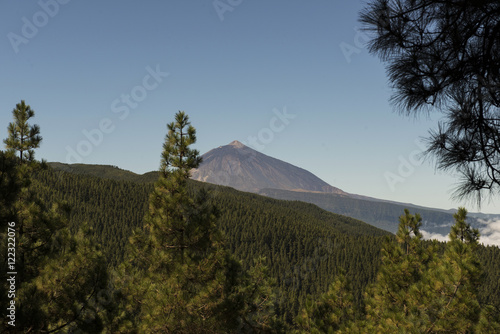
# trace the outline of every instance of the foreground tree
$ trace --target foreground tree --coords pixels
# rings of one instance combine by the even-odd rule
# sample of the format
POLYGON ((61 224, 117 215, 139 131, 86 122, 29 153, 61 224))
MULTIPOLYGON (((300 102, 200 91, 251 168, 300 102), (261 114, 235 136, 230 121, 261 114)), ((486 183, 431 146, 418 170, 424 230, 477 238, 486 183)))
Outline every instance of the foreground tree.
POLYGON ((2 230, 6 228, 8 223, 14 218, 12 208, 18 196, 21 186, 21 184, 17 174, 16 168, 17 164, 13 152, 5 152, 0 150, 0 226, 2 230))
POLYGON ((446 117, 437 130, 430 133, 428 152, 437 159, 437 168, 445 170, 455 170, 462 175, 462 180, 456 192, 457 197, 470 197, 475 195, 478 203, 487 191, 495 195, 500 189, 500 143, 499 139, 500 113, 500 20, 500 2, 493 0, 470 1, 444 0, 373 0, 361 14, 361 21, 373 37, 369 43, 370 52, 377 54, 387 67, 387 73, 395 91, 392 99, 397 109, 406 114, 419 114, 435 110, 445 113, 446 117))
POLYGON ((142 333, 226 333, 236 331, 264 331, 270 329, 273 316, 262 316, 261 311, 269 312, 268 304, 259 302, 261 296, 269 291, 253 285, 253 279, 260 279, 260 283, 267 284, 262 275, 262 269, 258 266, 249 275, 244 274, 239 263, 233 259, 225 249, 221 232, 216 225, 217 213, 205 189, 193 195, 188 183, 191 170, 199 166, 201 159, 198 152, 188 147, 196 142, 196 133, 185 112, 177 112, 174 122, 170 123, 163 148, 160 176, 149 199, 149 210, 145 218, 145 229, 137 231, 130 239, 131 247, 118 279, 125 300, 121 316, 120 331, 138 331, 142 333))
POLYGON ((381 251, 382 255, 382 262, 377 277, 376 283, 369 288, 366 295, 367 328, 371 331, 378 332, 397 332, 400 328, 411 329, 418 315, 412 314, 412 304, 416 302, 415 297, 411 294, 413 286, 421 281, 435 255, 435 249, 432 247, 425 249, 422 244, 422 234, 420 233, 421 219, 420 214, 413 215, 405 208, 405 213, 400 218, 400 222, 395 240, 387 239, 381 251))
MULTIPOLYGON (((69 207, 62 202, 49 207, 41 201, 33 189, 31 175, 43 166, 34 160, 34 149, 40 143, 39 130, 27 131, 34 134, 36 145, 17 131, 10 131, 10 137, 4 142, 12 143, 19 139, 20 145, 10 146, 8 153, 0 152, 0 186, 2 191, 0 212, 2 217, 2 224, 0 232, 2 263, 7 264, 7 248, 15 250, 15 264, 7 270, 6 265, 0 274, 2 289, 2 300, 5 300, 6 272, 15 271, 15 297, 10 298, 9 302, 15 301, 15 321, 9 324, 13 319, 6 314, 7 308, 2 308, 0 324, 3 332, 23 333, 34 332, 40 333, 61 332, 80 329, 85 331, 98 332, 102 327, 101 315, 103 310, 93 304, 93 300, 99 291, 106 288, 107 276, 103 257, 90 241, 88 234, 83 229, 75 236, 70 234, 68 225, 69 207), (15 230, 15 246, 8 245, 7 230, 7 221, 10 228, 15 230), (19 159, 13 155, 19 151, 19 159)), ((25 121, 34 115, 30 108, 21 107, 14 114, 14 123, 10 123, 9 130, 29 127, 25 121)), ((38 129, 37 125, 30 129, 38 129)))
POLYGON ((466 221, 467 212, 465 208, 459 208, 458 212, 454 215, 455 223, 452 227, 444 255, 431 265, 426 276, 416 288, 414 293, 420 300, 418 305, 426 312, 421 312, 425 317, 422 326, 428 332, 452 332, 456 333, 461 332, 473 333, 479 321, 481 309, 477 297, 477 288, 480 284, 482 271, 476 253, 478 245, 479 233, 477 229, 473 229, 466 221))
POLYGON ((444 254, 440 256, 435 242, 426 248, 422 244, 419 229, 421 218, 417 215, 413 216, 405 209, 405 215, 401 216, 399 228, 396 240, 385 244, 382 250, 382 262, 376 281, 368 290, 366 297, 366 318, 349 323, 344 332, 353 333, 363 332, 384 333, 483 333, 494 332, 500 327, 494 318, 498 316, 491 307, 480 305, 477 298, 477 288, 481 281, 481 270, 476 254, 479 232, 466 223, 467 210, 460 208, 454 216, 455 222, 449 235, 450 241, 446 244, 444 254))
POLYGON ((10 302, 8 295, 8 291, 10 287, 6 280, 8 278, 6 274, 8 267, 8 231, 9 223, 13 222, 15 218, 15 214, 13 207, 19 193, 21 185, 16 170, 16 160, 12 152, 8 152, 0 151, 0 253, 0 257, 2 265, 2 270, 0 273, 0 303, 7 307, 2 307, 0 325, 3 330, 6 326, 6 322, 10 320, 6 317, 7 315, 6 309, 10 302))

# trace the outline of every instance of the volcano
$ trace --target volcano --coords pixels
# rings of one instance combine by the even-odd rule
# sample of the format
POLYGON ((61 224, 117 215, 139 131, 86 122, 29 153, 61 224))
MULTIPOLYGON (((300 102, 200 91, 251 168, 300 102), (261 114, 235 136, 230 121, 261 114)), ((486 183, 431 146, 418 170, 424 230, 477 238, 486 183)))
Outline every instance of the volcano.
POLYGON ((341 190, 330 185, 307 170, 298 167, 278 159, 268 156, 253 149, 245 145, 238 141, 232 141, 230 144, 213 149, 203 155, 203 161, 199 168, 192 172, 192 179, 204 182, 227 186, 243 191, 257 193, 261 190, 270 188, 275 189, 305 192, 313 192, 348 195, 341 190))

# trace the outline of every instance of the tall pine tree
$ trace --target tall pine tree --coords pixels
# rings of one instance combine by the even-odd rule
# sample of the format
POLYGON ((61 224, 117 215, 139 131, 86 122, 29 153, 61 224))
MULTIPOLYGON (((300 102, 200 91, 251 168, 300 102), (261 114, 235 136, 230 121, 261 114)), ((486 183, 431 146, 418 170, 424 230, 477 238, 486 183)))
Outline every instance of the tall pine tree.
MULTIPOLYGON (((15 246, 16 261, 15 266, 15 282, 16 290, 14 300, 16 308, 15 317, 15 326, 8 324, 5 312, 6 308, 2 308, 0 324, 3 332, 24 333, 34 332, 41 333, 62 332, 79 329, 89 332, 99 332, 102 328, 102 316, 103 310, 92 302, 98 292, 107 288, 107 275, 103 257, 89 239, 88 233, 81 231, 75 236, 71 235, 69 229, 69 207, 63 203, 57 203, 51 206, 41 200, 31 185, 31 176, 44 166, 34 159, 34 149, 39 146, 41 139, 38 125, 29 126, 26 121, 34 116, 34 112, 22 101, 14 111, 14 122, 9 125, 9 136, 5 142, 9 150, 7 154, 2 153, 1 188, 9 190, 10 196, 2 196, 2 204, 7 206, 0 210, 3 216, 13 223, 16 231, 15 246), (13 157, 18 154, 18 158, 13 157)), ((7 253, 7 240, 3 218, 1 252, 3 258, 7 253)), ((0 278, 3 286, 6 281, 5 274, 8 270, 2 270, 0 278)))
POLYGON ((429 332, 454 332, 475 333, 474 329, 479 322, 481 309, 477 297, 477 288, 481 281, 482 271, 476 253, 479 237, 478 229, 473 229, 466 221, 467 210, 460 207, 454 216, 455 222, 451 229, 445 251, 443 256, 432 264, 428 271, 426 276, 415 290, 416 294, 419 298, 421 303, 425 303, 425 322, 422 322, 422 328, 429 332))
POLYGON ((375 284, 368 288, 366 298, 367 330, 378 332, 398 332, 402 329, 410 331, 414 319, 411 311, 412 299, 410 292, 412 286, 420 281, 429 263, 435 255, 434 248, 425 249, 421 243, 422 236, 420 229, 422 219, 419 214, 412 215, 406 208, 401 218, 395 240, 387 240, 382 249, 382 264, 379 270, 375 284))
POLYGON ((163 149, 159 178, 149 199, 149 209, 145 217, 144 230, 137 230, 130 239, 128 255, 117 278, 124 301, 116 328, 123 332, 158 333, 213 333, 250 332, 271 330, 271 325, 275 319, 264 295, 271 292, 263 287, 268 283, 262 273, 262 268, 257 267, 249 274, 243 273, 240 263, 234 260, 225 249, 222 235, 216 225, 217 211, 212 204, 208 192, 202 189, 195 193, 190 187, 188 181, 191 170, 198 167, 202 160, 197 151, 189 147, 196 142, 196 133, 186 114, 180 110, 175 117, 175 121, 167 125, 168 131, 163 149), (262 286, 255 285, 251 278, 258 279, 262 286))

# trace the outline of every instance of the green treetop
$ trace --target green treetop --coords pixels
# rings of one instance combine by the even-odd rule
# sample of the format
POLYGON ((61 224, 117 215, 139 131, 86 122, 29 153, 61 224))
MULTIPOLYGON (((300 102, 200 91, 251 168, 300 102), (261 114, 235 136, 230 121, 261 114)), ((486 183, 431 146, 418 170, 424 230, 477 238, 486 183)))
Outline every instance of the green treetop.
POLYGON ((188 260, 197 256, 203 256, 220 237, 215 225, 216 211, 209 203, 206 193, 202 191, 195 196, 188 193, 187 183, 192 169, 198 167, 202 160, 198 151, 188 147, 196 142, 196 131, 189 121, 188 115, 181 111, 175 115, 175 121, 167 125, 168 131, 163 148, 159 179, 149 200, 149 210, 145 219, 147 228, 151 234, 153 246, 156 250, 162 253, 162 259, 159 263, 167 264, 178 263, 184 264, 188 260))
POLYGON ((34 149, 38 148, 42 139, 40 135, 40 128, 37 124, 30 126, 27 121, 35 115, 34 110, 22 100, 12 112, 14 118, 14 122, 10 123, 8 127, 8 138, 4 140, 7 150, 18 151, 21 164, 24 160, 31 161, 34 159, 34 149))

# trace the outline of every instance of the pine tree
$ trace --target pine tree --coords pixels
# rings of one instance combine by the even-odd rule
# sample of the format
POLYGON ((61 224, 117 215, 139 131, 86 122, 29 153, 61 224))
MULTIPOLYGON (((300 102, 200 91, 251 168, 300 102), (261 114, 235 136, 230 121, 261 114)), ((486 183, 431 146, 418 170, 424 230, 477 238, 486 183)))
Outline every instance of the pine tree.
POLYGON ((367 44, 368 49, 385 63, 389 80, 394 91, 391 101, 399 112, 408 115, 427 115, 431 110, 442 112, 444 116, 437 129, 430 131, 427 152, 436 158, 436 168, 445 171, 451 171, 461 176, 455 195, 459 197, 475 198, 479 203, 486 193, 497 194, 500 184, 500 171, 497 164, 500 159, 499 125, 497 115, 500 110, 499 88, 500 84, 499 66, 500 60, 500 31, 498 27, 500 20, 500 2, 496 0, 466 1, 443 0, 370 0, 359 17, 370 38, 367 44))
POLYGON ((269 278, 268 267, 264 264, 266 257, 259 257, 254 260, 254 264, 247 272, 243 273, 235 293, 232 294, 231 298, 241 301, 241 302, 233 302, 233 306, 243 304, 242 308, 239 312, 237 333, 282 333, 287 329, 284 323, 276 316, 275 309, 275 293, 272 288, 276 286, 276 280, 269 278))
POLYGON ((21 183, 18 177, 16 168, 17 164, 13 152, 5 152, 0 150, 0 232, 4 232, 7 227, 7 223, 13 219, 13 205, 19 194, 21 183))
POLYGON ((196 142, 196 133, 194 127, 190 125, 188 116, 183 112, 178 112, 176 116, 176 122, 168 124, 168 132, 163 147, 162 160, 160 170, 161 175, 149 200, 149 210, 145 219, 147 229, 150 233, 154 247, 158 246, 163 251, 155 253, 161 258, 163 265, 182 265, 191 260, 199 260, 220 242, 220 233, 215 225, 216 211, 208 202, 207 194, 203 192, 198 193, 198 197, 194 197, 188 194, 187 183, 191 170, 198 167, 202 160, 198 151, 188 147, 196 142))
POLYGON ((226 260, 221 246, 221 235, 215 225, 216 213, 215 208, 210 204, 207 192, 201 191, 194 196, 188 193, 187 181, 193 168, 197 168, 201 162, 198 151, 188 147, 196 142, 195 128, 191 126, 187 115, 183 112, 178 112, 173 123, 168 124, 168 131, 163 148, 160 176, 150 197, 148 212, 145 219, 146 230, 149 238, 146 244, 146 256, 141 260, 148 263, 146 279, 150 286, 145 292, 141 313, 142 319, 140 326, 144 332, 187 332, 215 331, 218 325, 217 313, 224 288, 224 267, 226 260))
POLYGON ((454 215, 455 223, 452 227, 443 257, 436 261, 429 269, 426 277, 417 289, 420 297, 420 303, 425 303, 425 317, 428 321, 421 326, 429 332, 459 332, 474 333, 474 328, 479 321, 481 309, 477 297, 477 288, 481 281, 482 271, 476 253, 479 237, 478 229, 473 229, 466 221, 467 210, 459 207, 458 212, 454 215))
POLYGON ((222 284, 223 258, 220 253, 220 233, 215 227, 216 210, 209 204, 206 192, 200 192, 196 197, 188 192, 187 181, 190 175, 190 170, 197 167, 201 162, 198 152, 188 147, 196 141, 195 129, 190 125, 188 117, 183 111, 176 114, 175 121, 167 125, 168 131, 163 149, 159 178, 149 199, 149 209, 146 215, 144 231, 137 230, 130 239, 131 245, 128 256, 129 260, 125 265, 127 271, 134 273, 127 278, 122 275, 125 296, 129 299, 125 311, 133 316, 126 323, 131 331, 136 326, 140 332, 193 333, 200 332, 204 328, 210 333, 217 324, 213 316, 220 296, 217 290, 222 284))
MULTIPOLYGON (((19 333, 30 332, 55 332, 79 329, 95 332, 102 328, 101 317, 103 310, 92 305, 92 298, 99 291, 106 288, 107 275, 103 257, 89 240, 88 233, 74 236, 69 233, 69 206, 63 202, 49 206, 41 200, 32 186, 32 175, 44 165, 34 160, 34 149, 40 144, 39 127, 36 125, 29 127, 26 122, 34 113, 22 102, 14 112, 15 122, 9 125, 9 137, 5 141, 9 149, 4 161, 7 169, 1 173, 2 186, 10 190, 14 197, 8 197, 8 207, 0 211, 6 212, 16 231, 15 246, 16 259, 15 270, 16 291, 15 295, 16 315, 15 327, 8 325, 4 307, 2 308, 0 324, 3 331, 19 333), (13 158, 14 150, 20 151, 19 158, 13 158)), ((1 247, 2 257, 6 254, 7 240, 3 234, 1 247)), ((2 270, 1 277, 2 285, 6 281, 5 274, 8 270, 2 270)), ((1 233, 6 233, 3 224, 1 233)))
POLYGON ((168 131, 163 149, 159 178, 149 199, 149 209, 144 219, 145 225, 143 230, 136 230, 131 238, 127 257, 117 278, 117 284, 121 286, 122 306, 117 327, 123 332, 156 333, 229 333, 237 331, 244 332, 250 328, 251 332, 271 330, 274 319, 271 307, 267 301, 271 292, 266 287, 268 282, 263 273, 263 268, 257 267, 248 274, 243 271, 240 264, 226 250, 222 234, 216 224, 218 212, 213 205, 209 193, 203 188, 196 192, 188 185, 191 169, 198 167, 201 161, 198 151, 188 147, 196 142, 196 133, 185 113, 181 111, 175 115, 175 121, 167 125, 168 131))
POLYGON ((400 222, 395 241, 387 240, 382 249, 382 263, 375 284, 368 289, 366 302, 367 322, 368 329, 378 332, 396 332, 403 328, 409 331, 413 328, 412 307, 413 300, 410 294, 411 286, 420 281, 429 263, 435 255, 434 248, 424 249, 421 242, 422 235, 420 232, 421 218, 418 214, 412 215, 405 208, 405 214, 400 217, 400 222))
POLYGON ((467 210, 460 208, 454 216, 455 223, 452 227, 443 256, 438 256, 435 242, 425 249, 420 241, 421 235, 418 229, 420 225, 420 217, 411 215, 405 209, 405 215, 401 217, 396 242, 388 243, 383 248, 382 264, 376 282, 368 291, 367 296, 366 319, 351 323, 346 332, 369 332, 386 333, 390 332, 421 333, 481 333, 493 331, 499 328, 492 307, 486 307, 482 310, 477 298, 477 289, 481 281, 482 273, 476 253, 478 247, 479 233, 477 229, 473 229, 466 221, 467 210))
MULTIPOLYGON (((15 217, 15 213, 13 207, 19 193, 21 184, 17 176, 16 167, 16 160, 12 152, 8 152, 0 151, 0 253, 0 257, 2 265, 0 275, 0 304, 6 306, 0 313, 2 317, 0 324, 4 327, 5 321, 10 321, 6 317, 10 312, 6 314, 5 310, 11 299, 7 296, 10 287, 7 281, 6 272, 11 272, 8 269, 8 263, 13 259, 7 254, 13 252, 8 249, 13 247, 8 243, 14 241, 9 239, 9 232, 8 228, 11 227, 15 217)), ((10 237, 13 237, 11 232, 10 237)))
POLYGON ((5 142, 7 150, 17 151, 19 154, 19 158, 22 162, 25 160, 29 161, 34 160, 34 149, 38 148, 42 139, 39 126, 35 124, 31 126, 28 124, 28 120, 35 116, 34 110, 28 105, 26 105, 24 100, 21 100, 21 102, 17 104, 15 109, 12 112, 14 118, 14 122, 10 123, 8 127, 8 131, 9 137, 3 141, 5 142))

